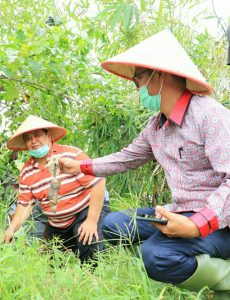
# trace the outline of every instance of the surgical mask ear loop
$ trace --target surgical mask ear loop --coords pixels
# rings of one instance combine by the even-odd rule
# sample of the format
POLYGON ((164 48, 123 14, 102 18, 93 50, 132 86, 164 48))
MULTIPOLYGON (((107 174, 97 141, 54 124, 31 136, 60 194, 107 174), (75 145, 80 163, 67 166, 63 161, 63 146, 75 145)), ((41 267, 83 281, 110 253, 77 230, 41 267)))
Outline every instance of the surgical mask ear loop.
POLYGON ((158 93, 160 94, 163 86, 164 79, 164 75, 163 74, 163 79, 161 83, 160 88, 158 93))
POLYGON ((154 69, 148 80, 146 84, 145 83, 146 88, 147 86, 155 72, 155 71, 154 69))

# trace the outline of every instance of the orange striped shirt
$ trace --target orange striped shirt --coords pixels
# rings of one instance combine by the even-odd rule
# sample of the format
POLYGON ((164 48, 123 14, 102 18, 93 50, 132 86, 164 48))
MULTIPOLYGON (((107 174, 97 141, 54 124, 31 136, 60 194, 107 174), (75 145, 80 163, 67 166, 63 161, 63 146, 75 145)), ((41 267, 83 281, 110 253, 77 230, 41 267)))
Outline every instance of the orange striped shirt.
MULTIPOLYGON (((72 224, 78 213, 89 205, 91 189, 97 183, 101 180, 101 178, 80 173, 78 174, 65 174, 61 172, 61 173, 55 177, 60 181, 61 185, 58 195, 58 203, 56 212, 51 211, 50 202, 48 198, 48 189, 53 178, 46 167, 35 162, 33 158, 30 158, 24 165, 19 176, 19 189, 18 204, 27 205, 34 202, 34 198, 38 200, 44 213, 48 218, 49 224, 55 227, 61 228, 65 228, 72 224)), ((86 159, 89 157, 83 152, 77 148, 69 146, 61 145, 54 143, 48 155, 47 162, 49 162, 50 158, 54 156, 72 158, 78 160, 86 159)))

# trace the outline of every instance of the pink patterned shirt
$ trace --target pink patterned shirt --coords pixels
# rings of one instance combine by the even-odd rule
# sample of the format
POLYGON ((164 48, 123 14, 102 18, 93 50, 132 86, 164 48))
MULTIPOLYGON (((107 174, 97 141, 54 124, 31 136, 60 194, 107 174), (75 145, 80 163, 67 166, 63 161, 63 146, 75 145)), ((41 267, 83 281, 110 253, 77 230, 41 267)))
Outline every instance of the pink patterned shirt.
POLYGON ((146 127, 130 145, 119 152, 108 155, 104 157, 82 162, 81 167, 82 171, 87 173, 86 168, 87 167, 88 172, 100 177, 128 171, 128 170, 135 169, 149 161, 153 160, 157 160, 164 170, 168 185, 172 193, 173 203, 165 205, 169 210, 177 212, 182 211, 193 211, 197 212, 191 218, 200 230, 201 236, 205 236, 213 231, 230 225, 230 111, 212 98, 205 96, 192 95, 186 90, 175 106, 168 120, 161 114, 151 117, 146 127), (158 126, 165 121, 162 127, 158 126))

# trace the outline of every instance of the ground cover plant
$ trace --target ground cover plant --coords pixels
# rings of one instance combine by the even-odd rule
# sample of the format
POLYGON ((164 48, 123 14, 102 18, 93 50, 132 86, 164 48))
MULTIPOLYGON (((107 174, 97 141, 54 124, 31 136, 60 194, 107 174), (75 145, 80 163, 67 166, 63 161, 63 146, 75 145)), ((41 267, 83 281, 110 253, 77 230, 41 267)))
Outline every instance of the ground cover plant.
POLYGON ((155 282, 147 277, 141 260, 136 258, 133 254, 134 249, 125 249, 119 246, 112 248, 108 247, 104 252, 99 255, 99 261, 98 266, 93 272, 89 264, 81 268, 78 259, 71 253, 67 253, 63 254, 55 243, 51 244, 48 251, 42 242, 35 241, 28 244, 22 234, 14 244, 7 245, 1 248, 0 281, 0 299, 83 299, 143 299, 207 299, 211 299, 212 294, 208 293, 205 287, 199 294, 180 289, 172 286, 155 282))
MULTIPOLYGON (((103 71, 100 62, 119 53, 158 31, 168 27, 180 41, 214 89, 214 96, 227 107, 230 107, 228 90, 229 78, 226 62, 227 41, 224 30, 228 25, 218 18, 219 36, 214 38, 205 28, 199 31, 203 18, 216 18, 215 13, 211 15, 202 10, 190 20, 184 17, 202 1, 193 0, 131 1, 127 2, 115 1, 60 1, 44 0, 38 1, 20 0, 5 0, 0 2, 0 120, 1 124, 0 137, 0 239, 7 222, 6 213, 9 206, 17 197, 17 178, 20 167, 26 159, 26 153, 13 153, 6 150, 5 143, 13 132, 29 114, 37 115, 67 128, 69 134, 60 142, 80 147, 92 157, 108 154, 125 146, 133 139, 144 126, 150 115, 140 106, 138 97, 133 84, 103 71)), ((100 255, 98 268, 92 273, 89 264, 80 269, 79 261, 70 253, 63 254, 55 241, 48 246, 41 241, 27 241, 26 229, 20 232, 16 240, 10 245, 0 245, 0 299, 165 299, 212 299, 213 295, 205 286, 198 294, 169 285, 157 283, 147 277, 141 260, 135 257, 136 249, 112 248, 108 245, 107 249, 100 255)), ((160 166, 155 163, 149 164, 133 172, 107 178, 107 186, 111 195, 111 209, 115 210, 145 205, 161 204, 170 201, 170 193, 160 166)))

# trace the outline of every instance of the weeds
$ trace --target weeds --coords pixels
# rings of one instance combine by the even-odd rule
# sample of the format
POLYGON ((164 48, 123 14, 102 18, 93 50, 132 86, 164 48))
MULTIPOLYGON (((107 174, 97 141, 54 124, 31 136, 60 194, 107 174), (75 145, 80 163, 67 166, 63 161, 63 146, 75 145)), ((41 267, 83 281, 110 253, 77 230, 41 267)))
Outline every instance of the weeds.
POLYGON ((106 250, 97 254, 98 266, 93 272, 90 264, 86 264, 81 267, 79 259, 70 252, 63 253, 56 241, 49 243, 49 247, 42 241, 36 239, 29 244, 27 242, 24 233, 21 233, 16 242, 8 245, 1 245, 0 252, 0 299, 4 300, 21 299, 25 300, 38 299, 60 300, 64 299, 83 300, 110 300, 139 299, 143 300, 166 299, 205 299, 205 295, 206 291, 202 291, 198 294, 182 290, 169 284, 162 284, 149 279, 146 273, 141 259, 139 259, 134 255, 135 249, 125 248, 119 245, 114 247, 107 245, 106 250))

